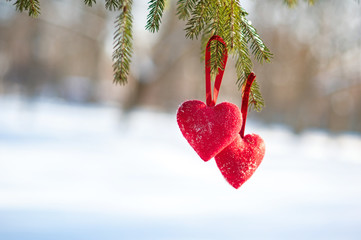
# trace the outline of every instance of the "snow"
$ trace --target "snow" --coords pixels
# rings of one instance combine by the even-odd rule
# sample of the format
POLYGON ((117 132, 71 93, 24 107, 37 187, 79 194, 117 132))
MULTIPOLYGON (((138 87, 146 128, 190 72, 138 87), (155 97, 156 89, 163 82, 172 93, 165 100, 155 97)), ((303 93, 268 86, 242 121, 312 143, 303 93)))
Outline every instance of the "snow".
POLYGON ((13 97, 1 97, 0 102, 0 240, 22 239, 65 239, 176 239, 361 239, 361 136, 354 133, 346 133, 338 135, 315 129, 296 135, 286 127, 277 125, 267 126, 247 120, 246 133, 258 133, 266 142, 266 154, 262 163, 250 180, 236 191, 224 180, 213 159, 204 163, 185 140, 177 127, 175 114, 169 114, 143 109, 138 109, 127 114, 115 107, 98 105, 75 105, 53 100, 41 100, 26 102, 13 97))

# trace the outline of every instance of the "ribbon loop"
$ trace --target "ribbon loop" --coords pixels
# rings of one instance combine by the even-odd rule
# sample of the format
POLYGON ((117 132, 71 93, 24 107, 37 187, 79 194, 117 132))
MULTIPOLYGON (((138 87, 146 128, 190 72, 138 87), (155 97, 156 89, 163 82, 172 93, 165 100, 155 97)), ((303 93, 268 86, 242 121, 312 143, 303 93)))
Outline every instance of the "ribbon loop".
POLYGON ((243 93, 241 109, 243 124, 242 122, 242 127, 240 133, 240 134, 243 139, 244 135, 246 122, 248 110, 249 101, 249 97, 252 83, 253 83, 256 78, 256 75, 252 72, 251 72, 248 77, 244 88, 243 93))
POLYGON ((210 39, 207 44, 206 48, 205 59, 205 64, 206 86, 206 102, 207 106, 214 106, 216 103, 219 91, 227 61, 228 57, 227 47, 225 42, 224 41, 220 36, 216 35, 215 35, 210 38, 210 39), (221 42, 224 45, 223 56, 222 68, 218 67, 218 72, 216 76, 215 81, 213 93, 213 98, 212 100, 211 85, 211 75, 210 58, 211 54, 210 49, 210 42, 214 40, 221 42))

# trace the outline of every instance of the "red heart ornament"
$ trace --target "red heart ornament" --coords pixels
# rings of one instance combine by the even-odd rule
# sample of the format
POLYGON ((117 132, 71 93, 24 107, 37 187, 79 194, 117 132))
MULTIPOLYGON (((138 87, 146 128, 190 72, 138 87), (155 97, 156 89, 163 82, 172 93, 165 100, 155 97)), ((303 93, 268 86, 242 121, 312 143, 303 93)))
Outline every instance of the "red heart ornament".
POLYGON ((222 174, 227 181, 232 186, 237 189, 252 176, 262 161, 265 154, 265 146, 264 142, 260 136, 256 134, 249 134, 242 138, 239 134, 233 142, 217 155, 215 157, 216 163, 222 174))
POLYGON ((217 165, 225 179, 235 188, 238 188, 251 177, 261 163, 265 153, 265 144, 261 137, 255 134, 249 134, 244 136, 245 127, 246 123, 249 97, 251 86, 256 77, 254 73, 250 73, 247 79, 246 86, 245 84, 242 100, 242 107, 241 109, 243 121, 240 133, 234 141, 215 157, 217 165))
POLYGON ((241 130, 242 118, 241 113, 238 107, 232 103, 224 102, 214 106, 208 106, 204 103, 198 100, 191 100, 183 103, 179 108, 177 114, 177 122, 183 135, 191 146, 204 161, 208 161, 230 144, 239 134, 240 128, 241 130))

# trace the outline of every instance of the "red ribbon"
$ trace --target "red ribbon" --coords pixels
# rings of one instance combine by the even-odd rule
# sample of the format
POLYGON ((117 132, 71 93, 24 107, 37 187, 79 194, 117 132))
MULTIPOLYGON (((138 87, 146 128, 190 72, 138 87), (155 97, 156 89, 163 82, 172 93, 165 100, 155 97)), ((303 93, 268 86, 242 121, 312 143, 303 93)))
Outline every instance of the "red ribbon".
POLYGON ((206 48, 205 59, 205 64, 206 86, 206 102, 207 106, 215 106, 217 99, 219 91, 223 76, 224 71, 227 61, 228 55, 226 43, 224 41, 220 36, 216 35, 215 35, 210 38, 210 39, 207 44, 206 48), (213 99, 212 100, 211 85, 211 78, 210 57, 211 56, 210 49, 210 41, 215 40, 220 42, 224 45, 223 56, 222 68, 218 68, 218 72, 216 76, 214 87, 213 95, 213 99))
MULTIPOLYGON (((226 44, 222 38, 217 35, 213 35, 210 39, 207 44, 206 48, 205 59, 205 63, 206 85, 206 102, 207 106, 215 106, 223 76, 228 57, 228 53, 226 44), (211 78, 210 55, 211 57, 210 48, 210 43, 214 40, 219 41, 224 45, 223 56, 222 68, 218 68, 218 72, 216 76, 214 87, 213 96, 212 100, 211 83, 211 78)), ((256 77, 256 76, 252 71, 248 77, 244 88, 242 100, 241 112, 243 121, 241 129, 240 134, 243 139, 244 136, 245 126, 247 117, 249 100, 249 97, 251 86, 256 77)))
POLYGON ((244 88, 244 93, 243 93, 241 110, 242 116, 243 121, 242 126, 240 133, 240 134, 243 139, 244 135, 245 127, 247 116, 249 100, 249 97, 251 86, 256 77, 256 76, 252 71, 248 76, 246 84, 244 88))

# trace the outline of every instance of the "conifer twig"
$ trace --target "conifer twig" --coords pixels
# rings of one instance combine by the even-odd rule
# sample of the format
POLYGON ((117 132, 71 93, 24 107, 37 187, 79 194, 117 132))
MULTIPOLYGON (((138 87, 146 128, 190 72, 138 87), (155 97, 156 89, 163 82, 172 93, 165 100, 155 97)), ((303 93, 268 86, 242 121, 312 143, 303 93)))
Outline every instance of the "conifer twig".
POLYGON ((177 3, 177 14, 178 16, 181 20, 185 20, 189 18, 196 2, 198 1, 196 0, 179 0, 177 3))
POLYGON ((29 16, 36 17, 40 14, 40 4, 38 0, 16 0, 14 4, 16 8, 16 10, 20 12, 27 11, 29 16))
POLYGON ((94 3, 95 4, 96 4, 96 0, 84 0, 85 5, 90 6, 88 7, 92 7, 94 3))
MULTIPOLYGON (((294 7, 298 4, 298 0, 283 0, 286 5, 288 5, 288 7, 294 7)), ((308 2, 308 4, 312 5, 318 0, 303 0, 306 1, 308 2)))
POLYGON ((114 36, 114 49, 113 56, 114 82, 121 84, 126 84, 129 71, 132 53, 132 16, 131 12, 132 4, 132 0, 124 0, 121 8, 120 9, 120 13, 117 18, 115 24, 116 24, 116 28, 114 36))
POLYGON ((106 9, 111 10, 109 11, 114 11, 119 10, 124 3, 125 2, 127 1, 119 0, 105 0, 105 5, 106 9))
POLYGON ((148 11, 149 9, 149 15, 148 13, 147 20, 146 29, 153 33, 159 30, 159 28, 161 21, 162 16, 164 8, 165 2, 164 0, 150 0, 148 4, 149 4, 148 11))
POLYGON ((191 39, 198 38, 200 34, 206 27, 209 23, 210 18, 208 9, 207 2, 206 0, 199 0, 195 6, 194 7, 189 19, 187 19, 186 30, 185 28, 186 33, 186 37, 191 39))
MULTIPOLYGON (((263 61, 269 62, 272 57, 272 53, 270 51, 263 42, 256 30, 251 24, 251 22, 245 18, 245 14, 243 14, 240 19, 240 23, 242 27, 242 33, 245 37, 245 39, 249 44, 250 42, 250 47, 254 56, 255 56, 258 62, 263 63, 263 61)), ((240 8, 242 12, 246 13, 244 9, 240 8)))

